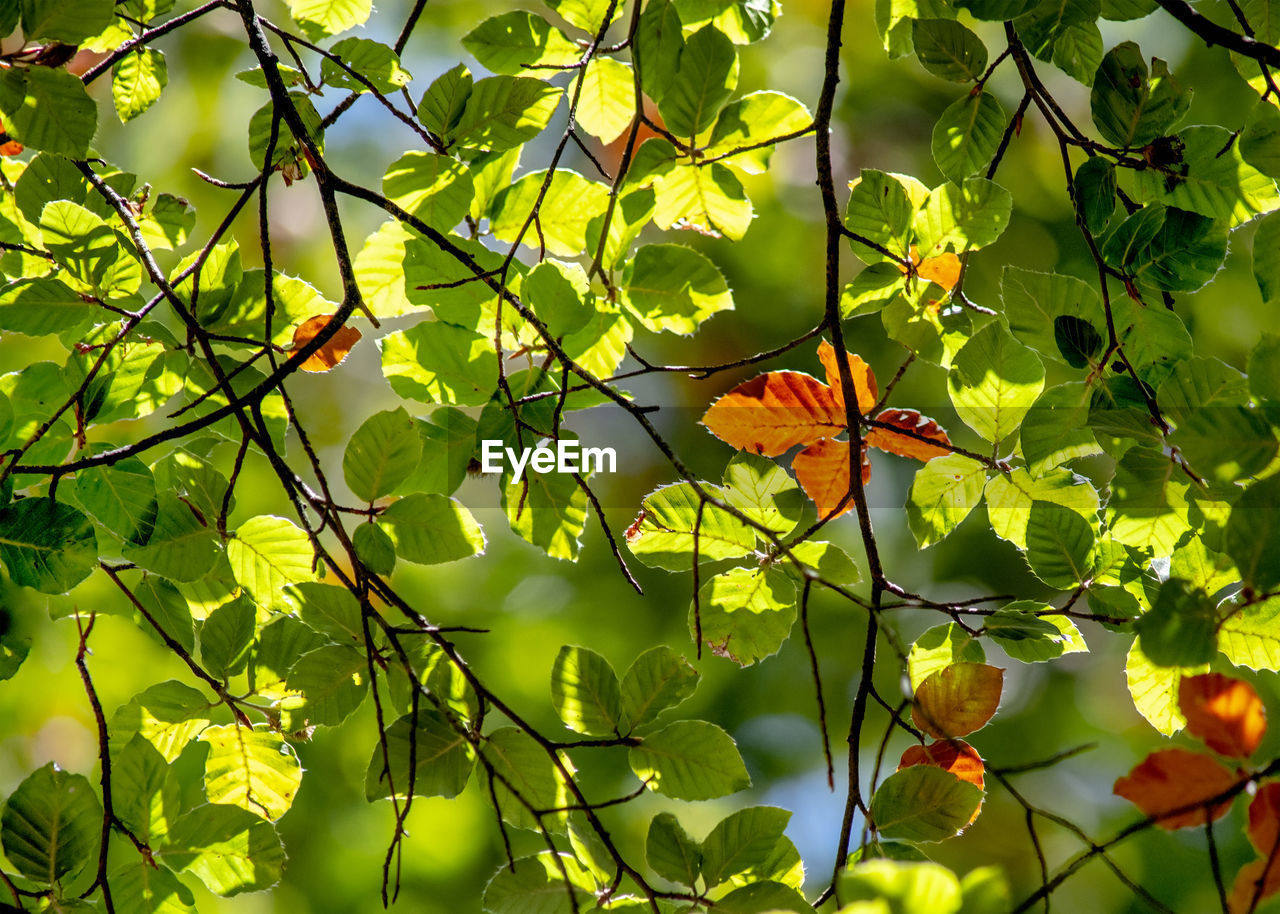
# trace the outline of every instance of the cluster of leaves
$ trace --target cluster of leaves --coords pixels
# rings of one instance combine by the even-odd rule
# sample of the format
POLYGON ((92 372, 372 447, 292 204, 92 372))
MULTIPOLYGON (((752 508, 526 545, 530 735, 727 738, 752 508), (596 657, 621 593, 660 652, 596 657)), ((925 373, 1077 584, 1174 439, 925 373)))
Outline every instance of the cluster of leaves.
MULTIPOLYGON (((1197 353, 1174 296, 1204 287, 1223 265, 1231 233, 1258 217, 1253 268, 1264 300, 1280 291, 1280 96, 1269 5, 1245 3, 1232 30, 1175 0, 898 2, 876 8, 885 50, 965 87, 932 132, 941 184, 864 168, 841 212, 830 142, 844 4, 833 2, 823 85, 814 108, 770 89, 737 95, 740 49, 766 38, 781 10, 766 0, 596 0, 548 0, 549 14, 512 10, 479 23, 461 42, 487 76, 459 64, 420 87, 400 57, 424 7, 417 4, 394 45, 339 35, 369 18, 369 0, 290 0, 291 26, 275 24, 247 0, 213 0, 176 15, 165 0, 25 0, 0 8, 0 32, 23 40, 0 58, 0 119, 9 142, 0 171, 0 331, 43 338, 62 356, 0 375, 0 561, 11 584, 54 596, 54 613, 79 625, 76 663, 98 733, 99 784, 50 764, 30 774, 7 799, 0 820, 4 888, 20 910, 194 911, 188 876, 221 896, 265 889, 280 879, 286 857, 276 827, 304 782, 296 745, 374 705, 364 795, 395 810, 386 882, 415 796, 484 795, 498 827, 541 835, 545 852, 508 860, 483 893, 487 911, 810 911, 832 898, 842 912, 1005 912, 1013 905, 1003 873, 982 867, 961 878, 924 859, 920 846, 957 836, 977 817, 993 777, 1035 818, 1064 819, 1029 803, 965 739, 996 715, 1004 683, 983 642, 1027 664, 1087 650, 1077 618, 1135 635, 1126 670, 1135 708, 1166 736, 1184 727, 1228 759, 1252 756, 1264 729, 1259 702, 1247 685, 1205 672, 1211 662, 1280 671, 1279 337, 1264 335, 1243 371, 1197 353), (473 670, 455 639, 394 576, 401 561, 427 567, 483 554, 486 533, 457 495, 485 440, 516 449, 570 437, 573 414, 606 403, 626 411, 681 478, 649 494, 623 540, 640 563, 692 575, 692 641, 745 667, 776 654, 801 620, 825 729, 825 701, 806 613, 815 587, 856 606, 867 642, 850 714, 849 784, 834 873, 811 901, 785 810, 755 805, 732 812, 696 841, 669 811, 651 817, 642 849, 611 832, 599 812, 649 792, 691 802, 729 796, 752 783, 733 737, 710 720, 659 719, 692 695, 699 673, 667 645, 644 649, 621 678, 595 650, 565 645, 552 665, 551 700, 570 737, 540 729, 473 670), (654 334, 691 334, 735 303, 724 275, 704 251, 661 233, 741 240, 754 218, 744 183, 767 172, 775 145, 813 135, 826 229, 826 303, 816 327, 772 351, 686 371, 705 379, 777 358, 817 336, 826 383, 800 371, 767 371, 713 401, 702 424, 736 450, 719 485, 694 476, 620 383, 664 370, 639 354, 654 334), (249 181, 209 180, 233 198, 218 228, 193 251, 194 210, 97 154, 97 107, 86 87, 110 72, 115 112, 127 123, 161 100, 168 70, 153 41, 215 12, 236 16, 257 65, 236 76, 267 95, 246 126, 249 181), (904 507, 920 549, 942 542, 985 501, 992 534, 1015 546, 1042 587, 1024 599, 930 600, 905 588, 882 558, 867 505, 868 446, 919 461, 904 507), (1005 266, 995 307, 971 300, 964 281, 1010 224, 1014 201, 997 173, 1033 105, 1059 147, 1090 278, 1005 266), (1105 51, 1097 19, 1141 19, 1160 4, 1200 36, 1226 46, 1259 99, 1246 124, 1182 126, 1191 92, 1129 40, 1105 51), (375 333, 382 375, 402 405, 370 415, 345 443, 338 486, 289 396, 375 333), (101 706, 87 657, 97 614, 79 611, 74 591, 114 588, 95 612, 129 616, 182 660, 192 680, 155 683, 110 712, 101 706), (275 267, 267 189, 277 177, 318 194, 343 287, 340 302, 275 267), (326 157, 324 137, 361 98, 410 128, 421 142, 388 167, 379 190, 343 178, 326 157), (945 373, 950 431, 910 406, 887 405, 900 378, 917 362, 945 373), (875 315, 905 360, 886 390, 844 340, 875 315), (894 774, 865 778, 858 764, 870 701, 887 711, 883 748, 897 735, 909 743, 894 774), (1089 86, 1094 138, 1074 122, 1042 84, 1038 60, 1089 86), (632 793, 600 800, 577 771, 625 748, 632 793), (275 477, 280 516, 237 508, 236 487, 250 461, 275 477), (351 255, 338 199, 362 200, 390 217, 351 255), (949 619, 906 644, 883 599, 949 619), (817 533, 848 511, 855 515, 866 567, 817 533), (1011 116, 987 85, 998 66, 1015 69, 1024 93, 1011 116), (231 229, 256 200, 258 250, 240 249, 231 229), (892 664, 911 692, 901 702, 880 693, 874 674, 892 664), (528 142, 552 140, 546 163, 522 163, 528 142), (1004 49, 992 60, 979 33, 1003 27, 1004 49), (841 282, 844 241, 866 268, 841 282), (563 166, 571 144, 582 152, 586 175, 563 166)), ((1248 835, 1259 852, 1223 905, 1244 912, 1278 890, 1275 762, 1235 772, 1203 753, 1158 750, 1116 785, 1148 818, 1110 841, 1079 835, 1085 861, 1148 826, 1209 825, 1254 785, 1248 835)), ((495 479, 511 531, 557 560, 576 560, 592 512, 626 582, 639 589, 586 473, 517 477, 495 479)), ((16 675, 31 645, 0 630, 0 679, 16 675)), ((1042 883, 1020 910, 1049 894, 1080 867, 1076 859, 1051 878, 1041 855, 1042 883)))

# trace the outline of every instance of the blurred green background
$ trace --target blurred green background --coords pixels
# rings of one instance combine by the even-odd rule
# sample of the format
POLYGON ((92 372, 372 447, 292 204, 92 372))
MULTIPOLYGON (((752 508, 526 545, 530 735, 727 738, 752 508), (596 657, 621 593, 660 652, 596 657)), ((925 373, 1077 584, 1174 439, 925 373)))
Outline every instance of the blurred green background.
MULTIPOLYGON (((458 493, 485 526, 490 545, 484 558, 428 569, 401 567, 396 582, 434 622, 492 629, 458 637, 466 655, 497 692, 548 733, 561 732, 549 700, 548 673, 562 643, 585 644, 623 670, 642 649, 664 642, 694 657, 687 621, 691 579, 637 566, 643 599, 623 581, 593 518, 577 565, 553 562, 506 530, 493 479, 477 478, 458 493)), ((1098 746, 1049 770, 1017 776, 1017 787, 1033 802, 1067 816, 1094 836, 1108 836, 1138 814, 1110 791, 1114 780, 1165 741, 1133 711, 1122 669, 1130 638, 1085 625, 1091 653, 1033 666, 1008 661, 991 645, 988 661, 1007 668, 1003 707, 971 741, 992 766, 1018 765, 1088 742, 1098 746)), ((795 811, 788 833, 802 850, 814 892, 829 880, 844 795, 828 790, 807 657, 798 630, 777 656, 746 670, 708 654, 696 663, 704 682, 682 714, 715 720, 737 738, 756 784, 750 791, 718 802, 690 804, 650 796, 604 813, 628 855, 641 860, 645 825, 656 811, 670 808, 696 836, 740 804, 777 804, 795 811)), ((231 182, 252 177, 245 139, 248 120, 267 96, 231 75, 252 65, 236 15, 224 10, 156 43, 169 55, 170 84, 160 103, 125 130, 113 116, 105 79, 94 88, 103 103, 98 149, 111 162, 193 202, 200 214, 195 239, 206 238, 234 197, 195 178, 193 167, 231 182)), ((676 236, 708 253, 731 281, 738 310, 712 318, 694 338, 660 338, 639 330, 635 345, 649 360, 698 365, 740 357, 797 336, 821 319, 823 234, 811 138, 777 149, 771 172, 747 184, 758 218, 743 242, 676 236)), ((295 805, 279 824, 290 858, 284 882, 273 892, 221 901, 196 886, 202 912, 344 914, 379 911, 380 868, 393 821, 390 806, 363 801, 362 778, 377 737, 369 703, 343 725, 297 747, 307 774, 295 805)), ((119 594, 97 576, 63 599, 10 590, 2 598, 36 645, 20 674, 0 687, 0 795, 48 760, 96 779, 94 723, 73 663, 77 634, 71 610, 125 612, 119 594)), ((870 167, 941 181, 928 150, 934 120, 962 89, 930 77, 912 58, 889 62, 878 40, 871 0, 854 0, 849 9, 833 142, 838 182, 870 167)), ((878 453, 868 496, 889 575, 912 590, 950 599, 997 592, 1046 597, 1011 546, 993 537, 980 508, 945 543, 918 553, 900 509, 915 465, 878 453)), ((1003 264, 1095 276, 1072 220, 1056 144, 1031 112, 996 178, 1015 195, 1014 220, 1001 241, 973 257, 965 291, 978 303, 994 305, 1003 264)), ((473 785, 458 801, 417 800, 405 849, 400 908, 426 914, 480 911, 480 889, 502 861, 501 839, 482 795, 473 785)), ((1107 47, 1131 37, 1196 90, 1188 123, 1241 124, 1253 97, 1222 51, 1204 49, 1161 13, 1130 24, 1102 23, 1107 47)), ((343 443, 364 417, 395 402, 378 369, 373 329, 362 323, 367 338, 337 371, 291 382, 300 412, 338 479, 343 443)), ((1240 366, 1262 328, 1273 327, 1249 272, 1250 228, 1235 233, 1226 270, 1205 291, 1177 299, 1200 352, 1240 366)), ((816 105, 827 7, 812 0, 789 0, 770 38, 742 51, 741 92, 776 88, 816 105)), ((1118 847, 1113 859, 1178 912, 1217 908, 1202 831, 1171 834, 1152 830, 1118 847)), ((1020 898, 1039 884, 1038 868, 1021 809, 991 778, 984 812, 965 835, 930 849, 960 873, 989 862, 1004 866, 1020 898)), ((695 423, 707 404, 756 368, 695 382, 677 374, 627 384, 642 402, 660 404, 659 425, 698 473, 717 480, 731 452, 695 423)), ((190 675, 158 642, 132 625, 125 614, 100 617, 90 662, 107 715, 148 683, 190 675)), ((859 664, 865 618, 855 607, 815 592, 811 613, 840 784, 849 710, 859 664)), ((339 285, 313 181, 271 185, 276 268, 303 277, 334 299, 339 285)), ((371 186, 417 138, 365 96, 326 136, 329 161, 342 176, 371 186)), ((430 0, 404 55, 415 99, 432 78, 466 57, 457 39, 484 17, 512 8, 507 3, 430 0)), ((630 523, 644 494, 676 474, 637 433, 609 419, 594 427, 620 455, 620 473, 598 481, 615 533, 630 523)), ((1143 908, 1097 859, 1054 894, 1056 911, 1137 912, 1143 908)), ((956 432, 940 369, 917 362, 895 394, 895 404, 918 408, 956 432)), ((847 323, 848 344, 886 381, 905 355, 872 315, 847 323)), ((621 749, 575 754, 590 796, 603 799, 635 788, 621 749)), ((238 490, 238 517, 285 511, 265 463, 251 459, 238 490)), ((1251 856, 1239 805, 1216 829, 1227 880, 1251 856)), ((54 341, 0 339, 0 363, 11 371, 39 358, 61 359, 54 341)), ((1043 78, 1079 124, 1088 125, 1088 91, 1041 63, 1043 78)), ((361 34, 391 43, 409 10, 408 0, 385 0, 361 34)), ((1069 832, 1040 822, 1040 837, 1051 868, 1081 848, 1069 832)), ((343 201, 353 249, 383 220, 371 206, 343 201)), ((887 614, 903 642, 946 618, 918 610, 887 614)), ((877 682, 887 697, 903 694, 894 657, 882 649, 877 682)), ((256 220, 252 212, 235 225, 247 266, 256 265, 256 220)), ((884 714, 870 713, 861 755, 869 772, 884 726, 884 714)), ((990 84, 1010 112, 1021 92, 1008 66, 990 84)), ((806 344, 769 366, 817 370, 814 346, 806 344)), ((830 527, 832 538, 860 557, 855 520, 848 516, 830 527)), ((543 137, 525 149, 522 168, 542 168, 550 152, 543 137)), ((1004 43, 997 24, 975 26, 995 56, 1004 43)), ((1277 703, 1273 676, 1251 677, 1273 711, 1277 703)), ((885 755, 890 768, 908 742, 898 734, 885 755)), ((261 3, 264 14, 287 23, 283 3, 261 3)), ((541 849, 537 837, 517 833, 517 851, 541 849)), ((332 90, 316 102, 323 114, 346 94, 332 90)), ((591 165, 570 147, 568 165, 589 174, 591 165)), ((1280 752, 1280 735, 1270 735, 1261 755, 1280 752)), ((141 432, 125 426, 115 441, 141 432)))

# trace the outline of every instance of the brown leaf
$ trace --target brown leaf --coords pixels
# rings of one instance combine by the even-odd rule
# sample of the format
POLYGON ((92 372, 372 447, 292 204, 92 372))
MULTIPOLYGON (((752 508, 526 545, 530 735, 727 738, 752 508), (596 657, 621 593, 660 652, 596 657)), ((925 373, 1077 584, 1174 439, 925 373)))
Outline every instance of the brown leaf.
POLYGON ((944 739, 966 735, 984 726, 997 711, 1003 687, 1003 670, 986 664, 963 662, 952 664, 928 676, 916 689, 912 715, 913 722, 931 736, 944 739))
POLYGON ((1187 720, 1187 731, 1205 742, 1208 747, 1219 754, 1234 758, 1246 758, 1255 752, 1267 730, 1265 707, 1250 683, 1215 673, 1207 673, 1182 678, 1179 691, 1179 708, 1187 720))
POLYGON ((765 456, 778 456, 796 445, 811 443, 837 434, 846 427, 843 406, 837 404, 829 387, 810 375, 793 371, 779 371, 760 375, 738 386, 712 403, 701 421, 714 435, 732 446, 765 456))
POLYGON ((947 252, 938 256, 926 259, 919 263, 916 269, 917 275, 924 279, 931 281, 949 291, 955 286, 959 279, 962 267, 961 262, 957 255, 951 252, 947 252))
POLYGON ((1208 801, 1239 783, 1240 777, 1208 755, 1180 748, 1153 751, 1127 775, 1117 779, 1113 793, 1131 801, 1145 814, 1156 819, 1159 826, 1169 830, 1200 825, 1222 817, 1230 808, 1230 799, 1208 807, 1208 801))
POLYGON ((1262 857, 1267 858, 1275 856, 1280 846, 1280 782, 1272 781, 1259 786, 1249 806, 1247 833, 1251 843, 1262 857))
POLYGON ((984 790, 984 763, 972 746, 960 739, 937 740, 925 746, 917 745, 910 746, 903 754, 898 766, 899 770, 917 765, 929 765, 941 768, 984 790))
MULTIPOLYGON (((792 461, 792 468, 801 487, 809 498, 815 503, 820 517, 825 518, 834 511, 849 490, 850 482, 849 470, 850 442, 824 438, 797 454, 792 461)), ((869 479, 871 470, 868 453, 864 447, 862 454, 862 477, 864 486, 869 479)), ((854 509, 855 504, 852 496, 839 513, 843 514, 854 509)))
POLYGON ((1248 914, 1256 909, 1261 901, 1280 892, 1280 867, 1275 860, 1255 860, 1245 865, 1239 870, 1228 900, 1229 914, 1248 914))
MULTIPOLYGON (((345 326, 338 329, 336 333, 300 365, 300 369, 311 372, 322 372, 331 370, 343 361, 362 336, 361 332, 353 327, 345 326)), ((294 333, 293 346, 295 350, 311 341, 329 322, 333 315, 323 314, 311 317, 298 326, 294 333)))
MULTIPOLYGON (((867 444, 901 456, 910 457, 926 462, 934 457, 951 453, 948 448, 932 445, 916 437, 873 426, 864 437, 867 444)), ((936 421, 922 415, 917 410, 901 409, 886 409, 873 418, 877 421, 913 432, 917 435, 944 444, 950 444, 948 435, 936 421)))
MULTIPOLYGON (((876 379, 872 370, 858 355, 846 352, 846 357, 857 396, 859 411, 864 415, 873 408, 878 398, 876 379)), ((839 366, 834 347, 825 340, 820 343, 818 350, 819 359, 824 367, 828 384, 834 393, 835 401, 843 414, 845 402, 839 374, 839 366)))
POLYGON ((6 138, 8 136, 0 133, 0 156, 15 156, 21 154, 24 150, 23 145, 14 140, 6 138))

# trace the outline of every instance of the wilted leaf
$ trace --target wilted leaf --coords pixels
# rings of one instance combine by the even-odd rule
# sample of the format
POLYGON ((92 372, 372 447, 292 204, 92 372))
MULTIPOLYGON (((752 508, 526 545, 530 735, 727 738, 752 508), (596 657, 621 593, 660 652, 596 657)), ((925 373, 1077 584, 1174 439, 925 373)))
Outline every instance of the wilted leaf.
POLYGON ((941 768, 984 790, 984 775, 985 767, 980 755, 967 743, 959 739, 937 740, 927 745, 912 745, 902 755, 897 770, 918 765, 929 765, 941 768))
POLYGON ((1207 673, 1181 679, 1178 704, 1187 721, 1187 732, 1202 739, 1209 748, 1222 755, 1234 758, 1246 758, 1256 750, 1266 731, 1265 707, 1252 686, 1246 682, 1216 673, 1207 673))
POLYGON ((812 443, 822 438, 836 435, 846 427, 843 406, 838 402, 831 388, 809 375, 793 371, 780 371, 761 375, 740 385, 715 401, 702 418, 702 422, 714 435, 732 446, 766 456, 778 456, 796 445, 812 443))
MULTIPOLYGON (((363 335, 355 327, 343 326, 302 364, 300 369, 311 372, 322 372, 331 370, 343 361, 363 335)), ((293 342, 294 349, 300 348, 312 340, 330 321, 332 314, 323 314, 311 317, 298 326, 294 333, 293 342)))
POLYGON ((916 690, 912 718, 916 725, 934 737, 948 738, 966 735, 984 726, 994 714, 999 704, 1003 685, 1003 670, 986 664, 965 662, 953 664, 927 677, 916 690))
POLYGON ((874 426, 868 430, 864 439, 867 444, 901 456, 910 457, 926 462, 934 457, 951 453, 950 448, 933 445, 923 441, 920 437, 939 442, 944 445, 949 445, 950 441, 946 431, 934 420, 924 416, 914 409, 887 409, 874 416, 875 421, 914 433, 909 435, 874 426))
MULTIPOLYGON (((825 518, 834 511, 849 490, 850 483, 849 464, 851 443, 824 438, 797 454, 791 463, 798 481, 808 497, 814 501, 820 516, 825 518)), ((862 451, 862 477, 864 486, 869 480, 871 468, 867 451, 862 451)), ((851 497, 838 514, 846 513, 855 507, 855 501, 851 497)))
POLYGON ((1226 814, 1230 806, 1230 799, 1210 805, 1209 800, 1232 788, 1240 778, 1217 761, 1205 754, 1179 748, 1171 748, 1153 752, 1129 773, 1116 781, 1114 793, 1131 801, 1145 814, 1156 819, 1159 826, 1169 830, 1205 824, 1226 814))

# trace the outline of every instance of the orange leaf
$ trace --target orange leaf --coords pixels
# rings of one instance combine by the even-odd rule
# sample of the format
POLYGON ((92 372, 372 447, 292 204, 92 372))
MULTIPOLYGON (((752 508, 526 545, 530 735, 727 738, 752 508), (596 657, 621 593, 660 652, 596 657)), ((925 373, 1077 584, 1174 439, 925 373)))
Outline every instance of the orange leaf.
POLYGON ((1280 891, 1280 866, 1276 865, 1276 861, 1255 860, 1242 867, 1238 873, 1230 894, 1228 907, 1231 914, 1248 914, 1257 908, 1258 903, 1280 891))
POLYGON ((1257 791, 1249 807, 1247 833, 1251 842, 1260 855, 1267 859, 1275 856, 1280 847, 1280 782, 1269 782, 1258 787, 1257 791))
MULTIPOLYGON (((797 480, 807 496, 815 503, 820 517, 825 518, 834 511, 849 490, 850 484, 849 470, 850 442, 824 438, 804 449, 793 458, 792 465, 797 480)), ((862 455, 862 477, 864 486, 869 479, 871 470, 868 453, 864 448, 862 455)), ((839 513, 844 514, 855 507, 852 496, 839 513)))
MULTIPOLYGON (((331 370, 343 361, 357 342, 363 337, 357 328, 343 326, 335 334, 300 365, 300 369, 311 372, 322 372, 331 370)), ((310 342, 329 322, 333 315, 323 314, 311 317, 298 326, 294 333, 292 348, 296 349, 310 342)))
MULTIPOLYGON (((864 414, 873 408, 878 397, 876 380, 871 368, 857 355, 846 352, 846 358, 857 395, 859 411, 864 414)), ((840 408, 842 417, 845 402, 839 374, 839 367, 834 347, 823 339, 818 348, 819 358, 825 369, 827 381, 834 393, 835 401, 840 408)))
POLYGON ((984 763, 972 746, 962 740, 952 739, 936 741, 925 746, 917 745, 910 746, 903 754, 898 766, 899 770, 921 764, 943 768, 963 780, 973 784, 979 788, 984 790, 984 763))
POLYGON ((701 421, 714 435, 732 446, 766 456, 778 456, 796 445, 812 443, 822 438, 837 434, 846 427, 843 406, 837 404, 829 387, 810 375, 793 371, 779 371, 760 375, 738 386, 712 403, 701 421))
POLYGON ((998 707, 1003 687, 1003 670, 986 664, 963 662, 952 664, 926 678, 916 689, 912 714, 913 722, 928 734, 937 738, 950 738, 966 735, 982 727, 991 719, 998 707))
POLYGON ((1216 760, 1205 754, 1180 748, 1171 748, 1152 752, 1127 775, 1117 779, 1113 793, 1131 801, 1145 814, 1158 820, 1156 824, 1168 830, 1205 824, 1207 820, 1215 820, 1227 814, 1231 800, 1222 801, 1206 809, 1209 800, 1239 783, 1239 777, 1216 760))
POLYGON ((951 453, 948 448, 932 445, 922 440, 918 436, 950 445, 949 436, 936 421, 922 415, 917 410, 901 409, 887 409, 875 416, 875 420, 914 433, 914 437, 877 427, 870 428, 865 437, 866 444, 902 456, 910 457, 926 462, 934 457, 951 453))
POLYGON ((932 281, 948 291, 952 289, 958 281, 961 273, 961 263, 957 255, 951 252, 947 252, 938 256, 926 259, 918 264, 916 272, 921 278, 932 281))
POLYGON ((12 139, 8 139, 0 143, 0 156, 15 156, 21 154, 24 150, 23 145, 12 139))
POLYGON ((1187 731, 1205 742, 1208 747, 1219 754, 1234 758, 1246 758, 1256 750, 1266 731, 1265 707, 1252 686, 1245 682, 1215 672, 1182 678, 1179 693, 1179 708, 1187 720, 1187 731))

